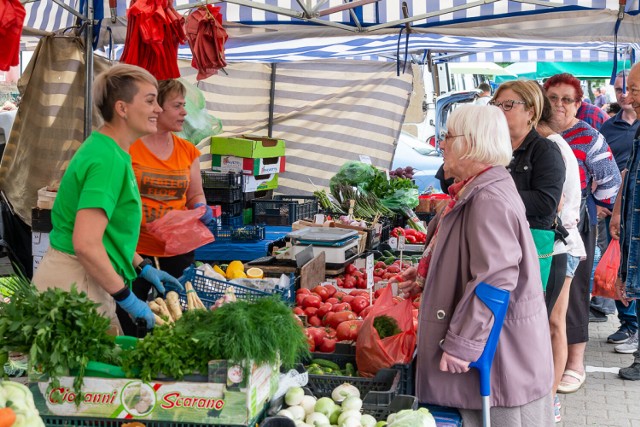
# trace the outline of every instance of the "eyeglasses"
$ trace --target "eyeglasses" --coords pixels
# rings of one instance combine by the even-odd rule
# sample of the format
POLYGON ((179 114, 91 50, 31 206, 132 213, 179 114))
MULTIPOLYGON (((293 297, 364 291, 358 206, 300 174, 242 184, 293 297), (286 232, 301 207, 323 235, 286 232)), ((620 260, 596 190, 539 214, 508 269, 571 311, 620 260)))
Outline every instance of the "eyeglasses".
POLYGON ((558 96, 552 95, 547 97, 549 99, 551 103, 555 104, 559 101, 564 105, 568 105, 573 103, 577 101, 576 100, 571 98, 565 97, 559 98, 558 96))
POLYGON ((623 93, 623 89, 621 88, 616 88, 614 89, 616 94, 621 94, 623 93))
POLYGON ((448 140, 453 139, 458 137, 462 137, 465 135, 455 135, 445 134, 444 136, 444 140, 448 140))
POLYGON ((527 103, 523 101, 510 100, 506 100, 502 102, 497 102, 493 100, 489 102, 489 105, 495 106, 500 108, 504 111, 509 111, 513 108, 514 104, 521 104, 525 105, 527 103))

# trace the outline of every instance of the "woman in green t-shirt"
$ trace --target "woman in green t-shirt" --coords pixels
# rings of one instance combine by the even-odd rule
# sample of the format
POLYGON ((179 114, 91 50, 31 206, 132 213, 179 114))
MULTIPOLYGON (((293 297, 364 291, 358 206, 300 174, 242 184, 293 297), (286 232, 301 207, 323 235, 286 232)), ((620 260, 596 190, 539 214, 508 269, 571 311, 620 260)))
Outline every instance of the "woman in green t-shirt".
POLYGON ((130 290, 131 282, 143 271, 159 289, 181 287, 180 283, 170 275, 151 266, 135 252, 138 240, 141 218, 141 201, 128 149, 134 141, 144 135, 156 132, 158 115, 163 111, 157 103, 157 80, 143 68, 119 63, 96 77, 93 87, 94 103, 104 120, 104 125, 90 135, 73 157, 62 179, 52 212, 53 229, 50 235, 50 248, 43 258, 32 280, 40 290, 52 287, 70 289, 73 283, 79 290, 86 292, 90 299, 101 304, 100 310, 112 319, 113 332, 120 332, 115 310, 117 304, 134 319, 144 319, 150 329, 155 323, 154 316, 147 304, 136 297, 130 290))

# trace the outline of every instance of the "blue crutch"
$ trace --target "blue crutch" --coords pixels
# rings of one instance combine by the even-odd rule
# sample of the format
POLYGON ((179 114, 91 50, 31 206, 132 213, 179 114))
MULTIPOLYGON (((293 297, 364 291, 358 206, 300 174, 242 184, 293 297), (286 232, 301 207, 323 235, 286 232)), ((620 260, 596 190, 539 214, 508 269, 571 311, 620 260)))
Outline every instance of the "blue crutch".
POLYGON ((482 282, 475 288, 475 294, 492 312, 494 316, 494 322, 483 352, 477 361, 471 363, 469 366, 478 370, 480 378, 480 393, 482 397, 483 427, 490 427, 491 423, 490 414, 491 368, 492 363, 508 306, 510 294, 511 293, 482 282))

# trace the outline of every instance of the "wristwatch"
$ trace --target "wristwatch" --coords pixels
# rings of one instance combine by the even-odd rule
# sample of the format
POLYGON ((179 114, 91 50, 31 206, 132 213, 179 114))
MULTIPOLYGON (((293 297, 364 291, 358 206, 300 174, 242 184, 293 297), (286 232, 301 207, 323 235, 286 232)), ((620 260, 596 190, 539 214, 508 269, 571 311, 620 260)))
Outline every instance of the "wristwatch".
POLYGON ((135 271, 136 271, 139 276, 146 265, 152 265, 152 261, 148 258, 144 258, 140 264, 139 264, 135 267, 135 271))

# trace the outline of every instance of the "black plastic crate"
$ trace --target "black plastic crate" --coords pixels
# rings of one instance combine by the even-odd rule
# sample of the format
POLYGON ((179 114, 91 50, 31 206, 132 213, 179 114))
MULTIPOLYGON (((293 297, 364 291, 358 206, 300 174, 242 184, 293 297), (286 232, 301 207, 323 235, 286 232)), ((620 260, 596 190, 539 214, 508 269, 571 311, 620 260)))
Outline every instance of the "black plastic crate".
POLYGON ((220 205, 224 203, 231 203, 239 201, 242 202, 243 195, 242 188, 223 189, 219 188, 203 188, 204 193, 207 204, 212 205, 220 205))
MULTIPOLYGON (((354 345, 343 343, 337 343, 334 353, 327 353, 317 352, 311 353, 311 359, 315 358, 329 360, 344 368, 347 363, 352 363, 357 370, 355 349, 354 345)), ((396 364, 390 367, 400 372, 400 376, 397 393, 407 395, 415 395, 415 380, 416 356, 414 351, 413 361, 407 364, 396 364)), ((342 378, 355 378, 353 377, 339 377, 342 378)))
POLYGON ((31 227, 33 232, 40 232, 47 233, 51 232, 53 228, 51 220, 51 210, 47 209, 33 208, 32 211, 32 223, 31 227))
POLYGON ((358 388, 362 397, 371 392, 378 392, 380 395, 379 399, 388 405, 398 393, 398 388, 400 380, 400 372, 396 369, 380 369, 373 378, 358 377, 334 375, 318 375, 308 374, 309 379, 307 386, 315 397, 330 397, 333 390, 338 386, 346 382, 351 384, 358 388))
POLYGON ((244 220, 241 211, 239 216, 232 216, 228 214, 223 213, 220 218, 219 224, 224 227, 230 227, 235 228, 244 226, 244 220))
POLYGON ((299 220, 312 217, 318 213, 318 203, 315 196, 288 196, 280 195, 268 200, 262 200, 256 199, 252 201, 253 215, 253 224, 280 225, 290 225, 299 220))
POLYGON ((242 217, 239 217, 240 221, 239 226, 228 226, 226 225, 209 227, 216 240, 211 244, 218 242, 226 242, 230 241, 237 242, 254 242, 266 239, 265 238, 265 228, 262 226, 256 226, 250 225, 244 226, 242 223, 242 217))
POLYGON ((238 188, 242 189, 243 181, 243 175, 237 172, 219 173, 208 170, 202 170, 201 173, 203 188, 208 189, 214 188, 227 189, 233 189, 238 188))
MULTIPOLYGON (((119 427, 124 424, 139 420, 133 419, 115 419, 87 417, 40 415, 46 427, 119 427)), ((207 424, 199 422, 163 421, 156 421, 145 419, 139 419, 146 427, 201 427, 205 426, 228 427, 255 427, 263 415, 261 415, 253 422, 247 425, 245 424, 207 424)))
POLYGON ((223 215, 225 214, 229 216, 238 216, 242 215, 243 207, 243 201, 236 201, 238 202, 228 203, 220 202, 219 205, 221 207, 221 211, 223 215))

